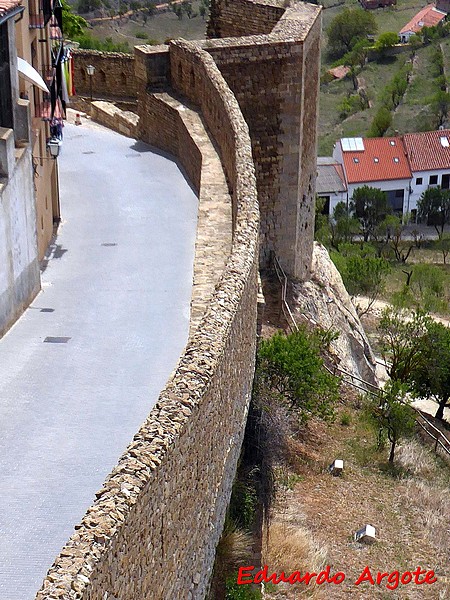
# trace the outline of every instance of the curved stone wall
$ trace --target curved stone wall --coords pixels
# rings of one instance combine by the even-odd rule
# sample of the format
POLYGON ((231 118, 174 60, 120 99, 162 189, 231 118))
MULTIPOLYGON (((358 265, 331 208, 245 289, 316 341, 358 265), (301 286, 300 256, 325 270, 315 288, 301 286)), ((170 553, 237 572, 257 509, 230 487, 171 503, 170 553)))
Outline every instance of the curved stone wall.
MULTIPOLYGON (((187 97, 200 101, 205 120, 214 137, 225 168, 233 204, 233 233, 231 253, 199 326, 192 333, 185 351, 174 374, 161 395, 158 402, 109 477, 92 505, 50 570, 36 599, 132 600, 199 599, 205 596, 214 560, 215 550, 222 528, 243 436, 253 376, 255 349, 259 211, 249 132, 236 100, 210 56, 191 44, 178 42, 173 47, 173 60, 192 64, 195 81, 194 91, 187 97)), ((174 149, 182 161, 191 164, 193 181, 201 182, 199 169, 209 167, 185 155, 193 146, 179 143, 174 149)), ((180 81, 174 82, 179 91, 189 92, 181 74, 180 81)))

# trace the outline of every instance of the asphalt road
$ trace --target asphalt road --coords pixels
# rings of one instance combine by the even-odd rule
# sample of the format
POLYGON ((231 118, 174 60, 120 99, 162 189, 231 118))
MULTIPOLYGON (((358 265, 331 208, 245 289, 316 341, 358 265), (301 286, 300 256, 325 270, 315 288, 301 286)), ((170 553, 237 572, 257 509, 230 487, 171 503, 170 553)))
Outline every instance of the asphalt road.
POLYGON ((175 365, 187 340, 198 201, 175 163, 148 147, 93 124, 66 125, 60 165, 61 204, 63 219, 50 260, 42 276, 43 291, 0 343, 0 600, 32 600, 54 559, 93 500, 95 494, 149 412, 175 365))

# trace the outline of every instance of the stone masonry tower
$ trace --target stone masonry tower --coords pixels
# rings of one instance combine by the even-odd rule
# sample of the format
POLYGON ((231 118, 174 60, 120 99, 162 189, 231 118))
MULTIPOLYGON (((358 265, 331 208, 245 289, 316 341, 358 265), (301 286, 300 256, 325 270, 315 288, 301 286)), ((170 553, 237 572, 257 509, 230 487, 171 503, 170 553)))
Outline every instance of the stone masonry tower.
POLYGON ((303 280, 308 278, 310 270, 313 242, 317 141, 317 124, 320 59, 321 7, 298 1, 287 8, 284 0, 212 0, 211 15, 207 33, 212 40, 203 47, 211 54, 238 101, 250 131, 257 178, 258 195, 261 214, 260 241, 260 267, 267 267, 274 252, 282 266, 291 277, 303 280))

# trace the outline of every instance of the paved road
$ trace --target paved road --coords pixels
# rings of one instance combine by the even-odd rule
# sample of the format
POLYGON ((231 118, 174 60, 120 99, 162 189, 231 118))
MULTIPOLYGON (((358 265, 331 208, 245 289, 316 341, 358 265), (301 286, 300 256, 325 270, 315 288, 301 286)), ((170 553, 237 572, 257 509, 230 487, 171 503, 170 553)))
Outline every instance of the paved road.
POLYGON ((0 600, 32 600, 52 562, 82 516, 107 475, 149 411, 174 367, 187 339, 197 210, 197 199, 173 161, 151 152, 147 146, 91 124, 80 127, 66 126, 63 152, 60 162, 61 198, 63 218, 54 252, 43 275, 43 289, 26 313, 0 342, 0 600), (68 338, 66 343, 44 342, 47 337, 68 338))

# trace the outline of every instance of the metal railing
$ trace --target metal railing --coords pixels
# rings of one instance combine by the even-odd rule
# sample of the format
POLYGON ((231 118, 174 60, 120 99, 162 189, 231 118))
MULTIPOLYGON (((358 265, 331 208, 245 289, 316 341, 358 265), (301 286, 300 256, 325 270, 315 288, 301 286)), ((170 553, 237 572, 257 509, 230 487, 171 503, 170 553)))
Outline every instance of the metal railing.
POLYGON ((443 450, 450 456, 450 440, 432 423, 427 419, 419 409, 412 407, 416 413, 416 422, 426 434, 434 440, 434 449, 436 453, 439 447, 443 450))

